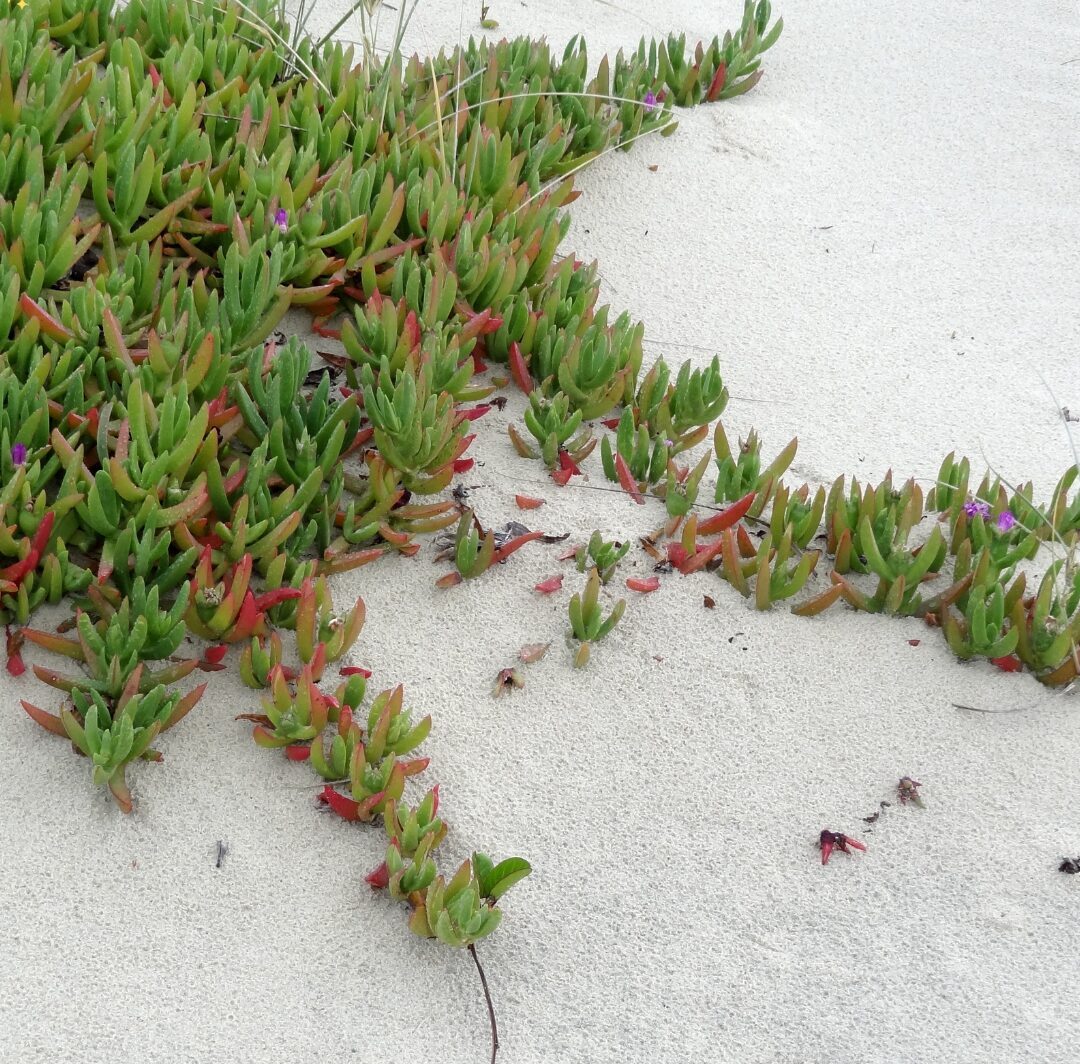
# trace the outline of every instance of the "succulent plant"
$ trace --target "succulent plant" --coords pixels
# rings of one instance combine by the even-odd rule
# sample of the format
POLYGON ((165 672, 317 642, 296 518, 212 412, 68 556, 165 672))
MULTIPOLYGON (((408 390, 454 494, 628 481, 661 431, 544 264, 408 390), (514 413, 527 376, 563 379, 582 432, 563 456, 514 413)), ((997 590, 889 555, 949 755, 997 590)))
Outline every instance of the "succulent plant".
POLYGON ((508 888, 532 871, 529 864, 520 858, 511 858, 494 865, 484 854, 474 854, 473 858, 464 862, 448 882, 439 876, 427 887, 422 900, 414 909, 408 926, 421 937, 436 938, 444 944, 460 948, 468 947, 490 934, 498 927, 502 913, 494 904, 508 888))
POLYGON ((284 747, 317 739, 322 733, 330 719, 331 703, 316 684, 309 665, 304 666, 295 682, 295 690, 291 689, 282 668, 279 664, 270 675, 270 696, 262 700, 264 714, 247 714, 242 718, 255 720, 253 739, 258 745, 270 748, 284 747))
POLYGON ((568 605, 571 628, 571 635, 580 643, 573 659, 575 667, 583 667, 589 661, 591 644, 605 637, 620 620, 625 610, 625 600, 620 599, 605 619, 599 603, 600 575, 594 566, 589 572, 584 593, 574 593, 568 605))
POLYGON ((618 482, 621 478, 617 460, 621 459, 624 468, 623 475, 628 471, 639 492, 645 487, 658 483, 666 473, 671 455, 670 447, 662 440, 651 440, 645 425, 640 425, 635 430, 633 412, 627 407, 620 417, 614 449, 607 435, 600 444, 604 471, 609 480, 618 482))
POLYGON ((141 663, 169 658, 177 650, 185 635, 184 618, 187 602, 186 587, 168 612, 158 608, 156 589, 132 599, 124 598, 118 610, 113 610, 104 599, 98 598, 95 605, 107 615, 95 625, 88 614, 80 611, 76 621, 77 640, 29 628, 22 629, 24 637, 39 646, 74 659, 86 667, 88 675, 70 676, 37 665, 34 670, 39 679, 53 687, 70 692, 76 689, 95 690, 110 698, 118 698, 133 674, 140 673, 143 691, 161 684, 171 684, 193 671, 197 663, 194 659, 178 662, 152 673, 143 671, 141 663))
POLYGON ((967 597, 967 608, 960 619, 947 606, 941 613, 941 624, 950 648, 962 661, 975 656, 998 658, 1014 653, 1019 639, 1019 629, 1010 626, 1005 603, 1006 598, 1002 586, 996 582, 990 587, 983 585, 972 588, 967 597))
POLYGON ((71 707, 63 706, 58 717, 23 700, 23 708, 33 720, 52 733, 68 738, 79 752, 92 760, 94 784, 106 784, 118 805, 126 813, 132 812, 132 798, 126 782, 126 765, 139 758, 159 760, 161 756, 149 748, 158 734, 179 722, 200 699, 205 689, 205 684, 183 696, 169 693, 164 685, 155 685, 143 691, 142 665, 138 665, 114 702, 97 689, 71 688, 71 707))
POLYGON ((365 410, 374 428, 374 440, 384 460, 400 472, 404 486, 416 494, 434 494, 447 486, 452 478, 452 464, 463 453, 461 424, 454 418, 453 401, 448 393, 433 393, 430 367, 425 364, 412 371, 407 367, 395 380, 388 368, 379 370, 378 384, 370 366, 365 366, 362 374, 365 410))
MULTIPOLYGON (((693 469, 686 467, 678 467, 673 460, 669 460, 662 492, 668 514, 676 522, 687 515, 696 504, 701 480, 711 463, 711 456, 705 453, 693 469)), ((672 524, 671 531, 677 526, 672 524)))
MULTIPOLYGON (((582 411, 569 412, 570 398, 561 392, 550 399, 545 399, 539 390, 533 390, 529 396, 529 405, 524 414, 525 425, 541 447, 539 455, 550 470, 558 465, 560 452, 567 452, 575 463, 579 463, 585 459, 595 446, 595 441, 588 427, 582 427, 582 411)), ((507 430, 515 449, 524 457, 537 458, 537 454, 522 438, 512 425, 507 425, 507 430)))
POLYGON ((527 543, 543 538, 541 532, 531 531, 512 536, 500 546, 496 547, 496 533, 491 530, 483 531, 472 510, 466 508, 461 514, 454 540, 453 555, 456 569, 435 582, 437 587, 453 587, 464 579, 471 579, 483 574, 494 564, 502 562, 527 543))
POLYGON ((1060 560, 1051 564, 1044 575, 1036 594, 1026 599, 1022 598, 1023 584, 1020 577, 1005 598, 1012 628, 1017 637, 1016 654, 1023 663, 1036 672, 1042 682, 1055 686, 1063 686, 1073 681, 1080 673, 1077 648, 1080 643, 1080 576, 1074 571, 1062 589, 1058 584, 1062 577, 1064 566, 1060 560))
POLYGON ((594 531, 588 543, 576 551, 576 563, 579 572, 585 572, 587 567, 593 568, 598 572, 601 583, 606 585, 610 580, 619 561, 626 556, 630 547, 630 542, 605 541, 599 531, 594 531))
MULTIPOLYGON (((389 839, 385 881, 443 941, 468 946, 497 924, 496 900, 529 866, 474 855, 467 874, 440 880, 431 853, 444 834, 435 789, 412 811, 401 804, 405 779, 428 763, 408 756, 430 729, 430 717, 412 724, 399 689, 377 695, 362 727, 363 676, 351 675, 331 694, 319 685, 361 633, 364 603, 337 618, 324 577, 420 547, 418 537, 459 522, 457 576, 473 576, 541 533, 500 540, 460 516, 457 501, 416 499, 441 493, 469 464, 466 401, 488 394, 483 359, 502 362, 531 396, 527 424, 555 480, 565 483, 595 444, 585 422, 622 406, 674 455, 701 436, 727 400, 717 365, 666 377, 644 421, 637 410, 643 325, 601 304, 598 268, 559 254, 575 189, 567 177, 591 159, 648 131, 672 132, 671 103, 731 96, 753 85, 761 52, 778 37, 765 0, 747 8, 737 33, 694 50, 675 38, 591 67, 580 39, 556 54, 542 41, 469 42, 430 61, 383 61, 336 42, 312 40, 271 0, 205 6, 185 0, 134 0, 115 11, 110 0, 34 1, 0 16, 0 621, 27 625, 39 605, 76 598, 73 635, 15 628, 8 639, 15 668, 22 638, 78 662, 77 676, 35 667, 41 679, 71 694, 60 717, 26 706, 38 722, 75 742, 124 808, 132 808, 123 769, 197 702, 202 689, 179 696, 168 685, 194 669, 218 670, 235 642, 242 681, 264 694, 255 741, 309 762, 328 784, 323 800, 353 821, 383 816, 389 839), (275 331, 290 309, 307 313, 317 334, 341 340, 344 351, 319 351, 275 331), (292 628, 300 667, 289 668, 280 630, 292 628), (212 644, 175 661, 185 636, 212 644), (456 85, 454 114, 447 115, 447 86, 456 85)), ((668 479, 668 511, 688 515, 701 477, 670 466, 666 455, 649 484, 668 479)), ((581 632, 598 639, 619 617, 599 618, 593 574, 580 607, 581 632)), ((593 560, 608 572, 618 556, 605 545, 593 560)))
POLYGON ((756 496, 749 514, 754 517, 760 515, 780 483, 780 479, 793 460, 797 449, 797 440, 793 439, 766 468, 761 469, 760 442, 755 432, 751 432, 745 441, 740 441, 737 456, 732 451, 722 424, 718 421, 714 435, 714 446, 717 462, 717 480, 715 498, 717 502, 732 502, 753 492, 756 496))
POLYGON ((779 540, 774 541, 772 531, 768 532, 758 547, 754 597, 756 607, 760 610, 768 609, 774 603, 791 597, 801 591, 821 556, 819 551, 804 551, 795 563, 791 565, 794 531, 788 524, 779 540))

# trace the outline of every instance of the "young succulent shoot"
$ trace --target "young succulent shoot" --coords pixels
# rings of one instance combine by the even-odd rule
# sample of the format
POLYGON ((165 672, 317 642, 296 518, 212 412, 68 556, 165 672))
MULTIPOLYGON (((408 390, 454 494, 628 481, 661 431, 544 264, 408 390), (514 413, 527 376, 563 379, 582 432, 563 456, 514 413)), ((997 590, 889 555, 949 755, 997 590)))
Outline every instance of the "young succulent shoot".
POLYGON ((239 657, 238 668, 241 680, 246 686, 258 690, 268 687, 275 669, 283 665, 283 648, 281 639, 276 631, 272 631, 268 637, 254 636, 244 647, 239 657))
POLYGON ((301 669, 293 690, 285 677, 283 668, 279 665, 273 672, 270 682, 270 695, 262 700, 264 714, 245 714, 241 718, 255 721, 253 737, 258 745, 269 748, 281 748, 304 743, 320 737, 330 718, 331 703, 314 682, 310 665, 306 665, 301 669))
POLYGON ((1063 561, 1059 559, 1049 566, 1035 595, 1022 598, 1023 587, 1020 577, 1006 597, 1013 629, 1017 634, 1016 653, 1021 662, 1034 672, 1041 682, 1054 687, 1066 686, 1080 675, 1080 570, 1074 571, 1063 594, 1058 585, 1063 578, 1063 561))
POLYGON ((454 462, 461 457, 468 445, 464 432, 464 422, 456 416, 453 397, 447 392, 435 390, 430 363, 409 363, 397 374, 392 373, 384 359, 377 379, 370 365, 364 365, 361 375, 364 398, 364 409, 374 429, 373 439, 383 459, 400 473, 403 486, 414 494, 429 495, 443 491, 452 480, 454 462))
POLYGON ((633 412, 626 407, 620 418, 613 449, 610 436, 605 436, 601 443, 601 455, 605 474, 610 481, 624 482, 627 470, 634 483, 634 491, 640 493, 663 478, 667 470, 671 453, 668 443, 661 439, 652 440, 646 427, 642 425, 635 428, 633 412), (618 466, 621 458, 622 469, 618 466))
POLYGON ((721 422, 717 422, 714 438, 714 450, 717 462, 716 502, 732 502, 752 492, 756 496, 748 516, 759 517, 772 497, 782 477, 794 459, 799 442, 793 438, 767 467, 761 468, 761 445, 756 433, 752 431, 745 441, 740 440, 737 454, 733 453, 721 422))
POLYGON ((927 497, 927 510, 941 512, 944 518, 956 519, 969 495, 968 489, 970 474, 970 464, 967 458, 956 461, 955 452, 950 452, 943 461, 934 485, 927 497))
POLYGON ((140 663, 134 670, 115 702, 95 689, 75 688, 70 691, 71 704, 62 706, 59 717, 23 700, 22 707, 34 721, 52 733, 69 739, 78 751, 91 760, 93 767, 93 783, 106 786, 122 812, 131 813, 133 806, 131 794, 126 781, 126 765, 137 759, 160 760, 161 756, 150 747, 159 733, 175 725, 197 704, 205 690, 205 684, 182 696, 159 684, 145 691, 140 691, 143 667, 140 663))
POLYGON ((525 425, 539 446, 539 454, 522 439, 511 424, 507 428, 516 451, 524 457, 541 458, 550 470, 558 466, 560 453, 566 452, 577 465, 590 454, 596 443, 588 426, 583 427, 583 418, 580 410, 570 412, 570 400, 565 394, 557 393, 549 400, 538 390, 533 390, 529 396, 529 404, 524 413, 525 425))
POLYGON ((331 719, 336 715, 336 733, 331 738, 329 749, 325 747, 323 737, 312 740, 308 758, 312 767, 324 780, 339 782, 348 778, 350 762, 355 748, 362 742, 362 730, 353 718, 364 695, 364 678, 358 675, 350 678, 348 682, 340 687, 331 701, 331 719), (335 702, 338 706, 337 710, 332 709, 335 702))
POLYGON ((864 516, 858 527, 857 545, 866 565, 879 579, 878 588, 873 597, 844 593, 850 604, 867 611, 903 615, 923 613, 925 604, 918 592, 921 583, 939 571, 947 555, 947 547, 939 527, 935 526, 926 542, 913 550, 907 549, 906 544, 910 524, 903 520, 895 526, 890 513, 884 523, 872 524, 868 516, 864 516))
POLYGON ((520 858, 510 858, 496 865, 485 855, 479 853, 464 862, 448 882, 440 875, 431 883, 414 909, 409 924, 412 931, 422 937, 436 938, 444 944, 458 948, 468 947, 492 933, 498 926, 502 914, 495 904, 510 888, 531 872, 529 863, 520 858))
POLYGON ((673 384, 664 390, 663 397, 659 398, 661 382, 667 382, 669 375, 666 364, 653 381, 647 377, 638 393, 635 424, 647 426, 652 436, 666 439, 670 455, 674 456, 695 446, 707 437, 709 425, 723 413, 729 398, 721 377, 718 358, 714 357, 708 368, 696 369, 688 362, 683 364, 673 384))
POLYGON ((430 790, 418 807, 414 810, 392 799, 387 802, 383 815, 383 825, 389 839, 384 862, 365 878, 372 887, 377 889, 386 888, 395 899, 405 901, 425 890, 435 878, 437 869, 429 854, 446 838, 447 826, 438 816, 438 787, 430 790))
POLYGON ((626 604, 624 598, 618 601, 605 619, 599 603, 601 581, 598 569, 594 566, 590 569, 584 593, 573 595, 568 606, 572 637, 578 641, 579 645, 574 657, 574 667, 582 667, 589 661, 591 644, 605 637, 614 627, 622 617, 626 604))
POLYGON ((940 612, 940 623, 950 647, 955 655, 963 661, 974 657, 1001 658, 1012 654, 1018 645, 1020 634, 1019 628, 1012 625, 1006 609, 1006 596, 1001 584, 995 581, 992 586, 981 585, 972 587, 965 597, 966 605, 960 618, 947 606, 940 612))
MULTIPOLYGON (((410 711, 403 708, 403 687, 383 692, 375 698, 370 708, 363 740, 344 738, 345 747, 351 747, 346 774, 350 793, 345 796, 328 785, 319 798, 343 819, 366 822, 383 812, 388 800, 400 800, 407 777, 417 774, 427 768, 428 758, 398 760, 421 744, 431 730, 431 716, 426 716, 416 724, 412 725, 410 711)), ((331 760, 335 755, 336 738, 331 745, 331 760)))
POLYGON ((585 572, 587 567, 593 567, 599 574, 601 583, 605 585, 609 582, 618 564, 628 553, 631 542, 605 541, 599 531, 594 531, 587 545, 578 548, 575 556, 578 572, 585 572))
POLYGON ((88 675, 68 675, 38 665, 34 666, 35 675, 50 686, 69 692, 79 688, 99 691, 109 698, 118 698, 133 674, 138 673, 143 692, 160 684, 173 684, 191 672, 200 664, 196 658, 180 660, 153 672, 142 669, 142 662, 170 658, 184 638, 184 616, 188 590, 186 586, 169 611, 158 609, 157 588, 131 599, 125 598, 115 611, 102 597, 96 597, 96 605, 105 616, 95 625, 86 612, 78 611, 76 618, 76 640, 50 633, 26 627, 21 633, 24 638, 48 650, 76 660, 86 668, 88 675), (134 608, 142 611, 133 616, 134 608))
POLYGON ((365 622, 366 612, 363 600, 358 598, 351 611, 344 617, 334 615, 332 598, 325 577, 305 579, 300 589, 300 595, 296 602, 296 611, 294 623, 297 649, 301 662, 312 667, 313 680, 319 681, 326 664, 336 662, 356 643, 365 622))
POLYGON ((811 500, 809 485, 804 485, 794 493, 781 483, 774 493, 770 526, 775 542, 783 536, 784 529, 790 527, 792 534, 792 543, 800 549, 807 549, 820 530, 827 497, 824 488, 819 487, 811 500))
POLYGON ((692 470, 685 467, 679 468, 673 460, 669 460, 664 484, 661 490, 668 515, 672 519, 667 526, 667 534, 672 535, 680 522, 693 508, 697 500, 700 483, 711 462, 711 456, 705 453, 692 470))
POLYGON ((496 548, 496 534, 492 529, 484 532, 471 509, 464 509, 461 514, 454 542, 454 558, 456 569, 436 581, 436 586, 442 588, 454 586, 465 580, 480 576, 494 564, 503 562, 524 545, 541 538, 543 533, 536 531, 527 532, 510 538, 500 547, 496 548))
POLYGON ((301 597, 299 588, 280 587, 256 596, 250 587, 253 565, 253 557, 246 553, 239 563, 229 567, 221 581, 214 578, 211 547, 205 547, 196 568, 190 604, 184 618, 189 630, 208 641, 232 643, 250 640, 253 636, 266 635, 268 631, 268 612, 283 602, 301 597))
POLYGON ((820 551, 804 551, 798 560, 791 564, 793 548, 793 530, 791 526, 787 526, 778 542, 774 545, 772 532, 767 533, 759 546, 757 554, 758 562, 755 577, 754 602, 757 609, 766 610, 776 602, 790 598, 802 590, 820 558, 820 551))

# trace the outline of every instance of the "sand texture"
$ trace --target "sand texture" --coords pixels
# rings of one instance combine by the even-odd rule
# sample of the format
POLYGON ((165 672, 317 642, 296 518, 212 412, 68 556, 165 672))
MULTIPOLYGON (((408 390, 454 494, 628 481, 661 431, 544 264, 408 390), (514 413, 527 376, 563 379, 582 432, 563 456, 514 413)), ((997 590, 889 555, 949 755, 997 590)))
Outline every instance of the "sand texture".
MULTIPOLYGON (((403 681, 410 705, 435 717, 425 750, 451 829, 442 863, 451 868, 474 849, 529 857, 535 873, 506 897, 504 925, 480 947, 497 1005, 504 1064, 1069 1063, 1080 1053, 1080 877, 1057 874, 1060 857, 1080 853, 1080 719, 1076 700, 984 664, 961 665, 922 621, 869 618, 839 607, 814 620, 754 611, 716 575, 665 576, 659 593, 631 598, 624 621, 576 673, 565 640, 567 598, 583 581, 556 546, 528 546, 496 573, 439 593, 430 543, 417 556, 348 573, 332 585, 340 606, 363 594, 370 619, 349 661, 374 668, 374 691, 403 681), (553 641, 546 659, 525 669, 525 689, 495 700, 491 684, 523 644, 553 641), (820 864, 814 841, 824 826, 866 840, 869 852, 820 864), (923 782, 924 810, 891 806, 873 826, 864 823, 906 773, 923 782), (562 570, 565 590, 541 597, 532 585, 562 570), (953 702, 1012 713, 960 712, 953 702)), ((1080 411, 1080 18, 1074 4, 919 0, 879 4, 783 0, 784 33, 749 96, 684 113, 678 133, 606 157, 582 177, 566 251, 600 262, 605 299, 646 322, 649 354, 704 364, 719 353, 733 399, 723 419, 731 437, 757 426, 768 458, 798 434, 793 482, 933 475, 950 449, 1047 493, 1069 461, 1066 437, 1040 373, 1064 404, 1080 411)), ((310 769, 256 747, 235 716, 258 703, 232 671, 215 674, 201 706, 160 743, 166 762, 132 770, 137 812, 124 818, 67 748, 26 719, 17 700, 59 701, 30 675, 0 679, 0 1060, 5 1064, 340 1064, 344 1061, 479 1064, 489 1057, 487 1014, 469 957, 412 937, 401 908, 362 883, 381 858, 384 837, 320 811, 310 769), (218 839, 229 843, 223 868, 214 867, 218 839)), ((487 526, 514 519, 573 538, 638 536, 663 522, 662 504, 637 507, 621 492, 555 488, 540 465, 514 455, 504 428, 523 408, 516 400, 477 423, 476 468, 461 479, 487 526), (545 508, 522 515, 514 492, 546 497, 545 508)), ((492 0, 501 35, 586 33, 592 59, 664 29, 709 36, 738 22, 738 3, 492 0)), ((408 40, 425 53, 478 29, 478 3, 425 2, 408 40)), ((653 564, 633 549, 611 590, 653 564)), ((320 21, 331 25, 344 0, 325 2, 320 21)), ((593 457, 588 484, 611 488, 593 457)))

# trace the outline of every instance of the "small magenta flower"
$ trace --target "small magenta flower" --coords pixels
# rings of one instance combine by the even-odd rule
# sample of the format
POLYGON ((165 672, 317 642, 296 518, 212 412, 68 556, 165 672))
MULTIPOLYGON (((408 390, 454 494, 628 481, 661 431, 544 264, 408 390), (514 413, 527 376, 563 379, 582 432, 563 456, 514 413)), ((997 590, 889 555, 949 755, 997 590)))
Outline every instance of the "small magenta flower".
POLYGON ((653 91, 649 90, 646 94, 643 101, 646 112, 651 113, 656 109, 658 101, 656 96, 653 91))
POLYGON ((997 519, 997 527, 1000 532, 1009 532, 1017 523, 1015 516, 1010 510, 1006 509, 1000 513, 997 519))
POLYGON ((984 502, 968 501, 963 507, 965 514, 969 517, 979 516, 985 519, 990 516, 990 508, 989 504, 984 502))
POLYGON ((13 464, 17 466, 21 466, 25 464, 27 459, 27 446, 20 442, 13 445, 11 449, 11 456, 13 464))
POLYGON ((274 223, 282 233, 287 233, 288 229, 288 212, 283 208, 278 208, 275 213, 274 218, 274 223))

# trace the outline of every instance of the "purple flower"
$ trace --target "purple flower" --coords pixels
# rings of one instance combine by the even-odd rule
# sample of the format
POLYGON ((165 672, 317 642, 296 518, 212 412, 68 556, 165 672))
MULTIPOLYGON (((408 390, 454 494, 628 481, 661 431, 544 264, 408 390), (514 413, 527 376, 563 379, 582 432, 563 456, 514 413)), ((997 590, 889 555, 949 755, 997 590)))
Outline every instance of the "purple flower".
POLYGON ((20 442, 13 445, 11 449, 11 456, 13 464, 17 466, 23 466, 27 459, 27 449, 26 445, 20 442))
POLYGON ((274 223, 282 233, 287 233, 288 229, 288 212, 283 208, 278 208, 275 213, 274 218, 274 223))
POLYGON ((653 91, 649 90, 645 95, 643 102, 646 112, 650 113, 656 109, 658 101, 656 96, 653 91))
POLYGON ((1006 509, 1000 513, 997 519, 997 527, 1000 532, 1009 532, 1017 523, 1015 516, 1010 510, 1006 509))
POLYGON ((965 513, 969 518, 979 516, 985 519, 990 516, 990 507, 988 503, 982 502, 970 501, 965 503, 963 508, 965 513))

